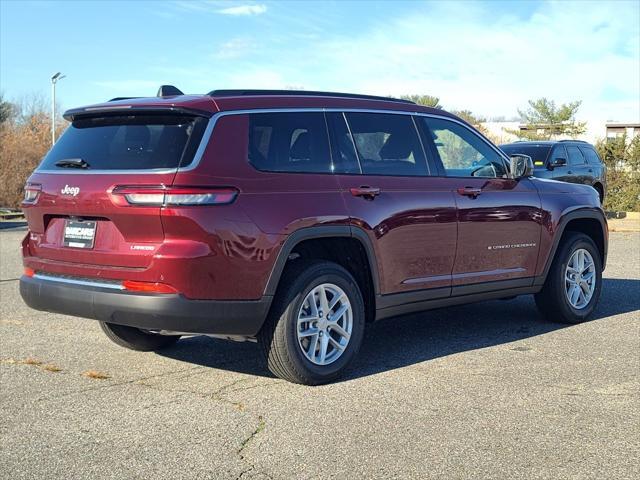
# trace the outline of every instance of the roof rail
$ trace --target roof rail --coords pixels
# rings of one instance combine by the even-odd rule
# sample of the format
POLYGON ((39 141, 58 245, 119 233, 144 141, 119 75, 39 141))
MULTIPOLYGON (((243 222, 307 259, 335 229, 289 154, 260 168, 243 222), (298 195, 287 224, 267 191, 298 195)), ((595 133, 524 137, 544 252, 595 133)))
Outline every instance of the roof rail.
POLYGON ((224 89, 220 90, 214 90, 206 94, 213 97, 248 96, 320 96, 363 99, 389 101, 402 103, 415 104, 415 102, 397 98, 370 95, 320 91, 292 90, 272 90, 250 89, 224 89))
POLYGON ((565 139, 561 139, 563 140, 559 140, 559 142, 573 142, 584 143, 588 143, 587 141, 581 140, 565 139))
POLYGON ((143 98, 141 97, 115 97, 107 101, 110 102, 111 102, 123 100, 127 100, 139 98, 143 98))

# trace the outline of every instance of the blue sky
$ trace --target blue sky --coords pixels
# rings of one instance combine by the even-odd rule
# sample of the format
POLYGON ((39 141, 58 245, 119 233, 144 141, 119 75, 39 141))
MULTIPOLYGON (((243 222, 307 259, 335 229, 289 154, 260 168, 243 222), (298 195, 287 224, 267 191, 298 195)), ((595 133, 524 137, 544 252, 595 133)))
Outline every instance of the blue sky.
POLYGON ((560 102, 583 100, 580 118, 626 121, 640 121, 640 1, 581 2, 527 1, 402 2, 186 1, 76 1, 72 2, 0 0, 0 89, 9 100, 38 92, 48 98, 50 75, 60 70, 68 76, 58 84, 58 98, 63 108, 98 102, 116 96, 153 96, 160 84, 171 83, 188 93, 203 93, 216 88, 300 88, 378 94, 424 93, 439 96, 447 109, 468 109, 485 116, 513 116, 531 98, 546 96, 560 102))

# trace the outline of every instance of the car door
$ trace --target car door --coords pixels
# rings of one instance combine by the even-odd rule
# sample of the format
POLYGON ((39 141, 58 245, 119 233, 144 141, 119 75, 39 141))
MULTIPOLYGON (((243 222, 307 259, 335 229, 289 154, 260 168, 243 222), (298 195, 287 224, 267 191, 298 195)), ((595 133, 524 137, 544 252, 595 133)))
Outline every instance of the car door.
POLYGON ((577 146, 571 145, 566 145, 567 157, 567 166, 556 169, 554 179, 572 183, 588 183, 589 174, 587 165, 584 157, 577 146))
MULTIPOLYGON (((344 166, 338 176, 351 224, 367 233, 375 250, 380 278, 380 289, 383 296, 377 304, 383 308, 394 304, 393 295, 404 292, 420 291, 419 300, 450 296, 451 278, 456 246, 456 218, 455 201, 451 192, 439 184, 431 174, 434 167, 429 165, 411 114, 353 112, 327 112, 335 164, 352 165, 350 169, 344 166)), ((398 303, 411 300, 405 296, 398 303)))
POLYGON ((496 148, 475 132, 471 127, 452 119, 434 116, 426 116, 421 119, 423 123, 425 143, 434 153, 439 165, 440 180, 454 196, 457 205, 458 219, 457 249, 452 276, 453 295, 468 294, 508 287, 527 286, 531 284, 535 273, 541 230, 541 202, 535 185, 529 178, 515 180, 509 177, 505 159, 496 148))

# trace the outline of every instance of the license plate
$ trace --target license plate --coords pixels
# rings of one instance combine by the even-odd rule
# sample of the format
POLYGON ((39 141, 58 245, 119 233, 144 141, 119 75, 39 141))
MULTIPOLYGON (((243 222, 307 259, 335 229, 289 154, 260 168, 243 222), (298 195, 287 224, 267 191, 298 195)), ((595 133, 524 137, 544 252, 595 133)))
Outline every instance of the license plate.
POLYGON ((65 223, 63 243, 65 247, 89 249, 93 248, 96 228, 96 221, 86 221, 66 220, 65 223))

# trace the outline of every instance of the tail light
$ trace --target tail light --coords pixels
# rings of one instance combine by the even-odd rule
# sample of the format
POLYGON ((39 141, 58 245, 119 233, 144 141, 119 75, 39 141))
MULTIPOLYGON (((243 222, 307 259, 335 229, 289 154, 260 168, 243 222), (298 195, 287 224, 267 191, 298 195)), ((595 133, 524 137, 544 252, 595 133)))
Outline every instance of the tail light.
POLYGON ((24 275, 28 277, 32 277, 35 275, 35 271, 32 268, 28 267, 24 267, 24 275))
POLYGON ((161 283, 153 282, 149 282, 133 281, 127 280, 122 282, 122 285, 126 291, 131 291, 149 293, 174 294, 179 292, 175 288, 169 285, 161 283))
POLYGON ((24 196, 23 203, 28 204, 32 204, 36 202, 40 193, 42 189, 41 184, 27 183, 24 188, 24 196))
POLYGON ((226 187, 168 187, 160 185, 152 186, 116 186, 109 191, 113 203, 119 206, 187 206, 218 205, 231 204, 237 196, 238 190, 226 187))

